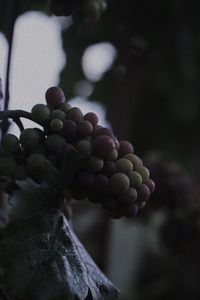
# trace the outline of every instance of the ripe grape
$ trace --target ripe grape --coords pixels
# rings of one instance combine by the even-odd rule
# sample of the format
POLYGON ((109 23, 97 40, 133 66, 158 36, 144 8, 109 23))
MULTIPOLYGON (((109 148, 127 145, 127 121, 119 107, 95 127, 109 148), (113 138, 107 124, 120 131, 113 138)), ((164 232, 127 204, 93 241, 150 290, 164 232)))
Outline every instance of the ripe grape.
POLYGON ((131 154, 127 154, 124 156, 122 157, 125 158, 131 161, 132 164, 134 168, 139 165, 140 165, 140 159, 135 154, 129 153, 131 154))
POLYGON ((86 120, 92 123, 93 127, 97 125, 99 121, 98 117, 95 113, 91 112, 90 112, 86 114, 85 113, 84 120, 86 120))
POLYGON ((140 187, 139 186, 137 190, 138 194, 138 201, 141 202, 146 202, 150 196, 150 191, 147 185, 143 184, 141 184, 140 187))
POLYGON ((127 141, 123 140, 120 140, 119 143, 119 150, 118 148, 119 157, 121 157, 127 154, 132 153, 133 153, 133 148, 132 144, 127 141))
POLYGON ((81 122, 79 121, 83 120, 83 115, 82 111, 78 108, 76 107, 71 108, 66 114, 66 117, 67 119, 72 120, 76 122, 81 122))
POLYGON ((134 171, 129 174, 130 184, 132 187, 138 188, 142 183, 142 177, 138 172, 134 171))
POLYGON ((66 139, 70 139, 75 137, 77 133, 77 126, 75 122, 71 120, 65 120, 63 123, 63 127, 60 132, 61 135, 66 139))
POLYGON ((23 130, 20 135, 20 142, 23 148, 26 149, 32 149, 38 145, 40 140, 38 132, 34 129, 30 128, 23 130))
POLYGON ((117 168, 116 164, 112 161, 105 161, 104 166, 102 170, 102 173, 107 176, 109 177, 113 175, 117 170, 117 168))
POLYGON ((84 120, 80 121, 77 125, 77 131, 79 136, 83 136, 83 137, 91 135, 93 130, 93 126, 92 126, 91 122, 84 120))
POLYGON ((43 124, 47 121, 50 116, 50 110, 48 106, 43 104, 37 104, 33 106, 31 112, 32 116, 36 122, 40 123, 38 124, 43 124))
POLYGON ((53 120, 52 120, 50 124, 50 128, 54 131, 60 131, 63 127, 63 122, 59 119, 55 119, 53 120))
POLYGON ((144 183, 146 183, 149 178, 150 173, 148 169, 146 167, 142 166, 137 166, 135 169, 135 171, 139 173, 142 177, 143 184, 144 183))
POLYGON ((93 142, 93 150, 96 155, 104 159, 109 159, 109 157, 114 150, 115 149, 115 145, 113 139, 107 136, 99 136, 95 138, 93 142))
POLYGON ((13 173, 16 167, 17 166, 15 161, 14 158, 10 157, 4 157, 0 159, 0 175, 5 176, 11 176, 13 173))
POLYGON ((46 147, 49 152, 52 153, 56 153, 58 149, 62 146, 66 144, 66 143, 65 139, 58 134, 54 133, 49 136, 45 142, 46 147))
POLYGON ((155 184, 153 180, 149 178, 146 182, 145 184, 147 185, 150 191, 150 193, 153 193, 155 189, 155 184))
POLYGON ((135 204, 125 207, 122 208, 122 215, 126 217, 132 217, 136 216, 139 210, 139 205, 135 203, 135 204))
POLYGON ((61 103, 58 107, 58 109, 62 111, 66 114, 72 107, 69 103, 65 101, 66 102, 61 103))
POLYGON ((120 160, 119 158, 116 162, 116 164, 118 172, 121 172, 127 174, 125 175, 129 175, 133 169, 133 165, 132 164, 128 159, 122 158, 120 160))
POLYGON ((108 177, 104 176, 106 175, 98 174, 95 178, 93 185, 93 191, 95 191, 95 193, 103 195, 104 193, 104 195, 108 192, 109 186, 109 181, 108 177))
POLYGON ((114 135, 111 129, 104 127, 98 127, 96 126, 93 133, 93 137, 95 137, 103 135, 108 136, 114 139, 114 135))
POLYGON ((5 135, 2 140, 2 146, 4 151, 8 153, 13 153, 17 151, 20 147, 20 143, 18 139, 15 135, 11 134, 10 135, 9 133, 5 135))
POLYGON ((76 148, 80 154, 87 155, 91 154, 92 150, 92 147, 91 142, 90 142, 86 140, 82 140, 80 141, 76 144, 76 148))
POLYGON ((115 195, 123 194, 124 193, 128 190, 130 183, 128 176, 122 173, 118 172, 117 171, 110 179, 110 188, 111 192, 115 195))
POLYGON ((47 104, 51 107, 54 108, 58 106, 62 103, 65 102, 65 96, 63 90, 59 87, 50 87, 46 92, 45 96, 47 104))
POLYGON ((93 156, 90 156, 87 163, 87 167, 88 171, 93 172, 91 173, 95 173, 101 171, 104 165, 104 161, 100 158, 92 155, 93 156))
POLYGON ((80 172, 77 176, 76 180, 79 186, 83 188, 83 189, 87 189, 91 188, 94 182, 95 178, 94 174, 91 173, 87 171, 84 171, 80 172))
POLYGON ((127 205, 132 205, 137 199, 137 192, 135 188, 131 187, 129 187, 127 191, 121 195, 120 194, 119 199, 120 203, 127 205))
POLYGON ((61 110, 58 109, 54 110, 51 112, 50 117, 51 120, 56 119, 60 119, 58 120, 64 121, 66 116, 66 114, 61 110))

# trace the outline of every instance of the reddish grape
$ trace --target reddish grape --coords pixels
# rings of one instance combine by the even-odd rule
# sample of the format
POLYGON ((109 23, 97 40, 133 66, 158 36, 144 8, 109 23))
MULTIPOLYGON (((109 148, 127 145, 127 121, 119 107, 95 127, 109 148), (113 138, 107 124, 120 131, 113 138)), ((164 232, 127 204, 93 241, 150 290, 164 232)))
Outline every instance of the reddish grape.
POLYGON ((98 117, 95 113, 91 112, 87 112, 89 113, 85 114, 84 119, 91 122, 93 126, 96 126, 97 125, 99 121, 98 117))
POLYGON ((117 168, 116 164, 112 161, 105 161, 104 166, 102 170, 102 173, 109 177, 113 175, 117 170, 117 168))
POLYGON ((147 201, 150 196, 150 191, 147 185, 145 184, 141 184, 139 188, 137 189, 138 195, 138 201, 141 202, 147 201))
POLYGON ((111 129, 105 127, 101 127, 99 128, 95 128, 94 132, 93 133, 93 137, 102 136, 102 135, 107 136, 108 136, 114 139, 114 135, 111 129))
POLYGON ((80 121, 77 125, 78 135, 83 137, 91 135, 93 130, 93 126, 92 126, 91 122, 90 122, 86 120, 84 120, 80 121))
POLYGON ((110 154, 112 153, 115 148, 114 142, 113 139, 107 136, 99 136, 95 138, 93 142, 93 149, 95 154, 100 157, 104 159, 109 159, 110 154))
POLYGON ((146 184, 148 187, 150 191, 150 193, 153 193, 155 189, 155 184, 153 180, 149 178, 146 183, 146 184))
POLYGON ((77 131, 77 126, 75 122, 71 120, 65 120, 63 123, 63 127, 60 132, 60 133, 65 139, 69 139, 72 138, 76 135, 77 131))
POLYGON ((133 148, 132 144, 127 141, 123 140, 119 141, 119 147, 118 154, 119 152, 119 157, 121 157, 127 154, 132 153, 133 153, 133 148))
POLYGON ((132 217, 136 216, 139 210, 139 205, 137 204, 133 204, 133 205, 125 207, 122 208, 122 212, 125 217, 132 217))
POLYGON ((65 96, 63 90, 59 87, 50 87, 46 92, 45 96, 47 104, 51 107, 54 108, 61 104, 61 103, 65 102, 65 96))

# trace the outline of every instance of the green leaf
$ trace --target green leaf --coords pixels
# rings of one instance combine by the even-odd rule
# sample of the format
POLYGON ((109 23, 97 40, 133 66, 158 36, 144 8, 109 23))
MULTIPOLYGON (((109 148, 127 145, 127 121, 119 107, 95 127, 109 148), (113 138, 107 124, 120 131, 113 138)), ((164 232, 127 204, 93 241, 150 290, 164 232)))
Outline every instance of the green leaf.
POLYGON ((0 267, 3 271, 3 286, 10 297, 22 299, 22 300, 29 299, 61 300, 74 299, 85 300, 90 293, 91 299, 98 300, 113 300, 117 298, 118 294, 117 290, 96 265, 73 232, 62 211, 56 208, 56 201, 55 197, 56 193, 44 186, 40 186, 29 180, 20 183, 21 190, 14 193, 11 199, 14 203, 13 213, 11 216, 11 222, 5 231, 5 237, 0 243, 0 267), (51 201, 55 199, 54 203, 51 201), (48 200, 50 201, 48 206, 48 200))

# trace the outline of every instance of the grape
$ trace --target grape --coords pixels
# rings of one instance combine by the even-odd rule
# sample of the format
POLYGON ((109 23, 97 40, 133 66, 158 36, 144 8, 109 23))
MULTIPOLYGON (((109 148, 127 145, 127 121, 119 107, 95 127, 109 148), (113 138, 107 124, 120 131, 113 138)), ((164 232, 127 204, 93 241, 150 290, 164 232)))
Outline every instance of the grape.
POLYGON ((120 194, 119 199, 120 203, 127 205, 132 205, 137 199, 137 192, 135 188, 129 187, 127 191, 121 195, 120 194))
POLYGON ((90 142, 86 140, 82 140, 80 141, 76 144, 76 148, 80 154, 87 155, 91 154, 92 150, 92 147, 91 142, 90 142))
POLYGON ((66 139, 69 139, 75 137, 75 136, 77 132, 77 126, 75 122, 71 120, 65 120, 63 123, 63 127, 61 131, 60 130, 60 134, 66 139))
POLYGON ((38 128, 34 128, 34 129, 38 134, 39 139, 39 143, 46 141, 45 140, 45 132, 42 130, 38 128))
POLYGON ((111 192, 115 195, 123 194, 124 193, 128 190, 130 183, 128 176, 125 175, 125 174, 118 172, 117 171, 110 179, 110 188, 111 192))
POLYGON ((92 184, 93 185, 95 177, 93 174, 87 171, 84 171, 80 172, 77 176, 76 180, 80 187, 84 188, 82 189, 87 189, 91 188, 92 184))
POLYGON ((57 149, 55 153, 55 157, 57 162, 60 163, 59 165, 61 164, 65 153, 70 149, 74 148, 74 146, 70 143, 62 143, 61 146, 60 144, 58 148, 57 146, 57 149))
POLYGON ((115 146, 116 150, 119 150, 120 145, 118 140, 115 136, 114 138, 115 146))
POLYGON ((87 167, 88 171, 93 172, 91 173, 95 173, 101 171, 104 165, 104 161, 100 158, 95 156, 90 156, 88 161, 87 163, 87 167))
POLYGON ((31 112, 33 119, 37 122, 41 124, 43 124, 47 121, 50 116, 50 110, 47 105, 41 104, 37 104, 33 106, 31 112))
POLYGON ((118 172, 121 172, 127 174, 125 175, 129 175, 133 169, 133 165, 132 164, 128 159, 122 158, 120 160, 119 158, 116 162, 116 164, 118 172))
POLYGON ((110 152, 110 156, 109 154, 106 159, 110 161, 116 161, 116 160, 118 156, 118 152, 115 148, 111 154, 110 152))
POLYGON ((129 176, 131 186, 137 188, 142 184, 142 177, 138 172, 134 171, 130 173, 129 176))
POLYGON ((65 96, 63 90, 59 87, 52 87, 50 88, 46 91, 46 92, 45 96, 47 104, 51 107, 54 108, 58 106, 62 103, 65 102, 65 96))
POLYGON ((118 151, 119 157, 121 157, 127 154, 132 153, 133 153, 133 148, 132 144, 127 141, 123 140, 121 140, 120 142, 119 140, 119 145, 120 143, 118 151))
POLYGON ((57 110, 53 110, 51 113, 50 118, 51 120, 56 119, 60 119, 58 120, 64 121, 66 116, 66 115, 62 110, 56 109, 57 110))
POLYGON ((2 142, 2 146, 4 151, 8 153, 13 153, 17 151, 20 147, 20 143, 18 139, 15 135, 11 134, 7 134, 3 137, 2 142))
POLYGON ((15 160, 11 157, 5 157, 0 159, 0 175, 5 176, 11 176, 13 173, 17 165, 16 164, 15 160))
POLYGON ((65 101, 66 102, 61 103, 58 108, 66 114, 72 107, 69 103, 65 101))
POLYGON ((60 131, 63 127, 63 122, 59 119, 55 119, 51 121, 50 126, 52 130, 56 131, 60 131))
POLYGON ((35 147, 39 144, 39 140, 40 140, 38 132, 34 129, 28 128, 23 130, 20 135, 20 142, 24 149, 31 149, 35 147))
POLYGON ((108 177, 104 176, 106 175, 98 174, 95 178, 95 180, 93 186, 93 191, 94 191, 98 194, 103 194, 101 195, 105 194, 104 195, 108 192, 109 186, 109 181, 108 177))
POLYGON ((155 189, 155 184, 153 180, 149 179, 148 179, 145 184, 147 185, 150 191, 150 193, 153 193, 155 189))
POLYGON ((34 176, 37 175, 39 177, 44 174, 46 162, 46 157, 43 155, 39 153, 35 153, 31 155, 27 158, 27 169, 30 174, 34 176))
POLYGON ((134 168, 139 165, 140 165, 140 160, 136 155, 131 153, 132 154, 127 154, 124 156, 122 157, 125 158, 131 161, 132 164, 134 168))
POLYGON ((89 121, 83 120, 81 121, 77 124, 78 135, 80 136, 84 136, 82 137, 88 136, 92 134, 93 128, 92 124, 89 121))
POLYGON ((99 136, 95 138, 93 142, 93 149, 95 154, 100 157, 104 159, 109 159, 109 157, 115 148, 114 142, 113 139, 107 136, 99 136))
POLYGON ((41 143, 36 146, 36 147, 32 149, 31 153, 38 153, 42 154, 46 156, 47 155, 47 151, 45 145, 45 143, 41 143))
POLYGON ((117 168, 116 164, 112 161, 105 161, 104 166, 102 170, 102 173, 107 176, 109 177, 113 175, 117 170, 117 168))
POLYGON ((66 117, 67 119, 72 120, 76 122, 81 122, 79 121, 83 120, 83 115, 82 111, 78 108, 76 107, 71 108, 66 114, 66 117))
POLYGON ((27 176, 27 173, 25 165, 21 165, 17 167, 16 168, 12 176, 14 180, 22 180, 26 178, 27 178, 28 174, 27 176))
POLYGON ((98 117, 95 113, 91 112, 90 112, 86 114, 85 113, 84 119, 92 123, 93 127, 97 125, 99 121, 98 117))
POLYGON ((142 180, 144 184, 149 178, 150 173, 148 169, 146 167, 142 166, 137 166, 135 169, 135 171, 139 173, 142 177, 142 180))
POLYGON ((137 189, 138 195, 138 201, 141 202, 147 201, 150 196, 150 191, 147 185, 143 184, 137 189))
POLYGON ((65 139, 58 134, 54 133, 49 136, 45 142, 47 150, 51 153, 56 153, 60 146, 61 147, 63 145, 67 144, 66 143, 65 139))
POLYGON ((108 136, 114 139, 114 135, 111 129, 105 127, 101 127, 99 128, 96 126, 93 133, 93 137, 95 137, 103 135, 108 136))
POLYGON ((132 217, 136 216, 139 210, 139 205, 137 204, 133 204, 133 205, 125 207, 122 208, 122 214, 126 217, 132 217))

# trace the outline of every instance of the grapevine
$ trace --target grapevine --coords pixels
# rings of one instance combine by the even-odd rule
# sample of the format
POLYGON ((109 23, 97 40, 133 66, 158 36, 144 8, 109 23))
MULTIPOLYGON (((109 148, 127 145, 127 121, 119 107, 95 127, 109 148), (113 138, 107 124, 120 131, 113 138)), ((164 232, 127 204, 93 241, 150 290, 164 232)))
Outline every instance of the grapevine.
POLYGON ((154 189, 154 183, 150 178, 149 170, 144 166, 142 161, 134 152, 133 146, 127 141, 119 140, 110 128, 106 128, 99 125, 98 116, 91 112, 84 115, 80 109, 76 107, 71 107, 69 103, 65 100, 65 95, 61 88, 57 87, 51 87, 46 92, 46 105, 42 104, 38 104, 34 105, 30 113, 22 110, 4 111, 0 112, 0 120, 12 118, 19 127, 21 131, 19 138, 12 134, 8 133, 4 136, 1 143, 0 166, 0 178, 9 177, 8 181, 7 192, 11 193, 16 187, 15 181, 29 177, 39 183, 45 182, 53 185, 61 194, 66 195, 68 199, 82 200, 86 198, 93 203, 100 203, 107 211, 111 218, 119 218, 123 216, 132 217, 145 205, 154 189), (42 126, 43 130, 36 128, 24 128, 20 118, 27 118, 42 126))

